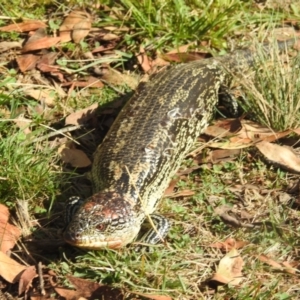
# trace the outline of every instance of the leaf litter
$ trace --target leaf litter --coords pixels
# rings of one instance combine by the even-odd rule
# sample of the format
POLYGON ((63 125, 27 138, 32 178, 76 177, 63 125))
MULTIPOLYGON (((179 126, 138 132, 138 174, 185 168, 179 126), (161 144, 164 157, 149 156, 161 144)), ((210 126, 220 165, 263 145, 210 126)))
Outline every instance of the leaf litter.
MULTIPOLYGON (((1 27, 0 31, 8 31, 27 32, 37 30, 29 38, 21 50, 20 54, 16 59, 21 72, 37 69, 44 75, 50 74, 73 92, 75 87, 102 87, 106 85, 101 82, 96 84, 92 76, 88 77, 81 81, 71 77, 57 62, 57 53, 49 51, 49 47, 60 47, 63 42, 72 41, 78 45, 87 35, 94 32, 91 26, 91 16, 85 12, 77 11, 72 11, 64 20, 59 30, 59 37, 45 35, 46 24, 42 22, 33 20, 1 27), (34 50, 35 54, 23 54, 34 50), (46 54, 38 51, 47 49, 46 54)), ((270 160, 277 162, 276 152, 281 152, 282 148, 270 149, 270 145, 266 143, 285 136, 291 132, 276 133, 255 123, 249 124, 247 120, 224 120, 213 129, 209 127, 206 133, 220 140, 209 144, 209 147, 219 149, 211 151, 206 160, 193 156, 194 162, 199 165, 180 170, 178 178, 184 180, 203 163, 209 163, 224 162, 240 155, 240 148, 256 145, 259 150, 264 143, 264 155, 270 160), (269 156, 270 152, 274 152, 276 156, 269 156), (212 135, 210 130, 215 131, 212 135)), ((224 242, 217 242, 209 246, 226 251, 230 251, 220 262, 218 269, 212 279, 223 284, 239 285, 243 277, 242 270, 244 263, 236 249, 242 248, 249 243, 230 238, 224 242)), ((170 52, 153 60, 147 55, 145 50, 141 48, 137 58, 145 73, 154 73, 155 68, 169 65, 170 61, 189 61, 203 58, 208 54, 196 52, 185 53, 189 46, 185 44, 185 48, 177 49, 178 54, 170 52)), ((76 291, 68 291, 64 288, 58 291, 66 296, 66 299, 74 299, 71 297, 86 297, 100 289, 99 297, 118 297, 123 294, 121 290, 91 282, 87 280, 82 281, 74 277, 69 278, 75 287, 76 291)), ((20 279, 19 293, 27 292, 32 280, 36 275, 33 266, 29 267, 10 261, 16 268, 12 275, 3 274, 13 283, 22 271, 28 270, 28 278, 20 279)), ((72 148, 75 145, 61 149, 68 152, 61 157, 67 157, 64 162, 83 169, 91 163, 82 150, 72 148), (75 152, 80 153, 77 157, 73 158, 75 152)), ((38 101, 50 107, 55 104, 56 98, 51 98, 51 90, 54 81, 48 81, 50 88, 27 90, 27 94, 38 101)), ((243 211, 237 211, 225 206, 214 209, 222 218, 227 212, 227 219, 234 218, 230 220, 238 227, 242 225, 243 220, 253 217, 244 212, 247 217, 243 218, 243 211)), ((93 107, 78 111, 67 116, 65 124, 72 124, 76 125, 85 123, 93 118, 94 114, 93 107)), ((92 53, 110 54, 114 52, 116 42, 119 38, 118 34, 106 33, 101 35, 102 40, 110 42, 106 46, 100 45, 93 49, 92 53)), ((112 84, 116 81, 122 83, 122 78, 132 89, 136 86, 137 80, 133 78, 112 69, 106 75, 106 81, 112 84)), ((184 189, 174 192, 178 179, 170 185, 171 193, 168 197, 191 197, 195 192, 189 189, 184 189)), ((287 262, 273 263, 271 259, 260 255, 260 260, 276 266, 281 269, 294 270, 287 262)), ((288 164, 282 157, 280 160, 292 167, 296 159, 284 150, 285 156, 291 157, 288 164)), ((149 299, 172 299, 167 296, 149 295, 149 299)), ((20 48, 20 43, 4 46, 7 50, 20 48)), ((239 187, 237 193, 245 192, 239 187)), ((66 98, 67 93, 64 91, 62 98, 66 98)), ((299 134, 299 129, 294 129, 295 134, 299 134)), ((147 294, 140 294, 146 298, 147 294)))

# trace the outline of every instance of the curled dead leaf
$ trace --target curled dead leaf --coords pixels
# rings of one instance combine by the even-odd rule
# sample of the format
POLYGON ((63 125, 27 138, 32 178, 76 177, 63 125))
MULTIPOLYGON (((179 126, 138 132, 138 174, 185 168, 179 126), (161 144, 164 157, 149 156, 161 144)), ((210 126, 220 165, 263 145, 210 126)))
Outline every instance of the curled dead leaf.
POLYGON ((54 46, 60 41, 60 37, 49 37, 47 36, 27 44, 22 48, 22 53, 26 52, 43 49, 49 48, 54 46))
POLYGON ((85 123, 92 118, 95 114, 99 104, 95 103, 90 106, 84 109, 76 111, 77 112, 72 113, 68 116, 66 117, 65 122, 66 125, 80 125, 85 123))
POLYGON ((19 49, 22 47, 22 42, 20 41, 2 41, 4 42, 0 42, 0 53, 3 52, 7 51, 14 48, 19 49))
POLYGON ((130 75, 121 73, 116 70, 110 68, 106 70, 106 71, 102 76, 101 78, 107 82, 112 84, 115 85, 122 85, 126 84, 128 86, 132 89, 136 89, 137 85, 138 85, 139 79, 136 75, 130 75))
POLYGON ((57 97, 56 90, 55 92, 54 88, 39 88, 41 89, 27 88, 29 89, 24 89, 24 93, 41 102, 46 104, 48 106, 53 107, 55 104, 55 100, 57 97))
POLYGON ((22 32, 32 31, 36 30, 40 28, 46 28, 47 26, 44 22, 37 20, 28 20, 20 23, 16 23, 1 27, 0 26, 0 31, 4 31, 11 32, 11 31, 22 32))
POLYGON ((87 280, 81 278, 77 278, 73 276, 67 276, 68 279, 76 289, 77 291, 63 288, 54 287, 56 292, 61 296, 67 299, 97 299, 110 300, 108 299, 120 300, 124 299, 124 295, 122 290, 118 288, 114 288, 107 285, 102 285, 98 283, 87 280))
POLYGON ((228 238, 223 242, 218 242, 208 245, 211 247, 220 249, 227 252, 233 249, 238 249, 242 248, 250 243, 246 241, 242 241, 236 240, 232 238, 228 238))
POLYGON ((31 70, 35 68, 37 63, 40 58, 40 56, 32 54, 23 54, 25 55, 18 56, 16 59, 18 65, 20 69, 20 71, 24 73, 26 71, 31 70))
POLYGON ((0 267, 0 276, 2 277, 7 281, 11 283, 17 283, 20 278, 22 273, 26 268, 26 266, 20 264, 6 255, 2 252, 0 250, 0 262, 1 260, 0 267))
POLYGON ((83 151, 79 149, 75 149, 63 148, 60 153, 62 161, 71 165, 74 167, 79 168, 87 167, 91 165, 91 161, 83 151))
POLYGON ((31 285, 33 279, 38 276, 36 272, 36 267, 34 266, 30 266, 25 269, 25 270, 21 275, 19 283, 18 294, 20 295, 25 292, 27 292, 31 285))
POLYGON ((0 204, 0 249, 3 253, 7 253, 8 250, 12 249, 15 245, 21 234, 21 232, 17 227, 13 225, 8 222, 9 218, 9 213, 8 208, 4 205, 0 204))
POLYGON ((212 280, 216 281, 222 284, 228 284, 236 286, 237 285, 243 280, 242 269, 244 265, 244 262, 237 250, 234 248, 224 256, 221 260, 218 267, 216 272, 211 279, 212 280))
POLYGON ((257 142, 256 146, 261 153, 265 156, 267 160, 278 165, 283 168, 287 169, 287 170, 296 172, 300 172, 300 157, 298 157, 295 153, 292 148, 275 144, 269 142, 263 141, 258 143, 257 142))
POLYGON ((77 43, 81 41, 89 32, 91 28, 91 18, 89 14, 85 12, 79 11, 75 10, 77 11, 72 11, 64 20, 62 24, 59 29, 61 42, 67 42, 73 39, 75 43, 77 43))
POLYGON ((23 130, 24 134, 26 135, 30 133, 31 133, 31 131, 29 127, 29 126, 32 121, 32 120, 25 118, 23 114, 21 114, 13 120, 16 125, 22 130, 23 130))
POLYGON ((74 25, 73 30, 71 35, 74 42, 76 43, 80 43, 88 34, 91 28, 91 20, 88 18, 87 18, 74 25))

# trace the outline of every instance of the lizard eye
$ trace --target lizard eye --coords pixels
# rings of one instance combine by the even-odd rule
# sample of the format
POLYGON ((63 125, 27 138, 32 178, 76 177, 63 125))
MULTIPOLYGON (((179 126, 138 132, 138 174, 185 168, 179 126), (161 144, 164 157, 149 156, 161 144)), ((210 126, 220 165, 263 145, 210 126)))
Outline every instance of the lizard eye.
POLYGON ((96 225, 96 229, 99 231, 104 231, 106 228, 106 224, 102 223, 98 223, 100 224, 96 225))

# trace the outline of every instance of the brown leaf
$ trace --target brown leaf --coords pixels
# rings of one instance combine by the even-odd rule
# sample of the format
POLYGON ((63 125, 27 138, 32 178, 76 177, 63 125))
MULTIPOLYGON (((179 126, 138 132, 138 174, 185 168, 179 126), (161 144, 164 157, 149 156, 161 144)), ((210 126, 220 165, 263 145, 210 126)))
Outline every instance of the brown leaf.
POLYGON ((206 53, 196 52, 186 52, 182 53, 178 52, 176 53, 172 53, 162 54, 161 57, 162 58, 167 61, 174 62, 182 62, 186 63, 189 62, 203 59, 211 56, 206 53))
POLYGON ((9 212, 7 207, 4 205, 0 204, 0 250, 4 253, 11 249, 15 246, 16 242, 19 238, 21 234, 21 231, 15 226, 8 223, 9 216, 9 212))
POLYGON ((108 33, 101 37, 101 40, 106 41, 110 41, 119 39, 121 38, 117 35, 112 33, 108 33))
POLYGON ((123 300, 124 296, 121 289, 111 287, 106 285, 102 285, 95 282, 91 282, 91 281, 71 276, 67 276, 68 280, 76 287, 76 291, 59 288, 55 287, 56 292, 67 300, 76 300, 82 297, 90 299, 115 300, 123 300))
POLYGON ((241 151, 241 149, 218 149, 220 150, 215 150, 210 152, 210 161, 213 163, 218 163, 224 161, 230 161, 240 155, 241 151))
POLYGON ((76 81, 64 83, 62 85, 63 87, 67 86, 78 87, 89 87, 100 88, 104 87, 104 85, 99 79, 92 76, 89 76, 87 81, 76 81))
POLYGON ((72 38, 75 43, 79 43, 88 35, 91 28, 91 23, 90 19, 85 19, 74 25, 72 33, 72 38))
POLYGON ((16 283, 19 279, 22 273, 26 268, 26 266, 20 264, 6 255, 2 252, 0 250, 0 276, 1 276, 7 281, 11 283, 16 283))
POLYGON ((238 119, 221 119, 223 120, 218 120, 212 125, 207 127, 204 133, 213 137, 219 137, 230 136, 234 133, 238 132, 242 128, 241 121, 238 119))
POLYGON ((41 39, 42 38, 47 37, 47 33, 45 29, 46 28, 41 28, 37 30, 28 38, 28 39, 25 44, 25 45, 29 43, 34 42, 41 39))
POLYGON ((36 66, 36 68, 43 72, 50 72, 51 74, 51 75, 59 77, 60 81, 63 82, 63 75, 60 71, 60 67, 58 66, 54 66, 57 56, 57 53, 53 52, 48 52, 41 57, 36 66))
POLYGON ((227 205, 222 205, 215 208, 214 211, 225 223, 235 227, 241 227, 242 225, 241 221, 240 220, 237 215, 234 214, 231 207, 227 205))
POLYGON ((182 190, 174 193, 168 196, 170 198, 186 197, 192 196, 196 193, 194 191, 187 189, 183 190, 182 190))
POLYGON ((126 84, 128 86, 132 89, 136 89, 136 88, 138 84, 138 77, 133 75, 130 75, 118 72, 118 71, 111 68, 110 68, 105 71, 101 78, 107 82, 112 84, 115 85, 122 85, 126 84))
POLYGON ((283 132, 275 132, 269 128, 267 127, 261 126, 261 125, 249 120, 242 120, 241 123, 242 124, 242 128, 238 133, 236 137, 230 138, 231 142, 234 142, 236 138, 240 140, 251 141, 257 141, 262 140, 271 142, 283 137, 291 133, 291 129, 283 132))
POLYGON ((212 280, 216 281, 223 284, 238 285, 243 279, 242 273, 242 269, 244 264, 243 260, 238 252, 234 247, 233 249, 224 256, 221 260, 218 267, 216 272, 211 279, 212 280))
POLYGON ((90 106, 86 108, 75 112, 66 117, 65 122, 66 125, 80 125, 85 123, 89 120, 94 117, 95 114, 99 104, 95 103, 90 106))
POLYGON ((284 267, 286 272, 294 275, 298 273, 298 268, 296 267, 300 264, 297 262, 291 262, 286 261, 282 262, 283 267, 284 267))
POLYGON ((81 168, 86 167, 91 165, 91 161, 83 151, 79 149, 73 149, 65 148, 59 153, 61 154, 61 158, 63 162, 68 163, 74 167, 81 168))
POLYGON ((232 238, 228 238, 223 242, 218 242, 208 245, 211 247, 220 249, 227 252, 233 249, 238 249, 242 248, 250 243, 246 241, 242 241, 236 240, 232 238))
POLYGON ((33 279, 38 276, 36 272, 36 270, 35 266, 30 266, 25 269, 25 270, 21 275, 19 283, 18 293, 20 296, 23 292, 27 292, 31 285, 33 279))
POLYGON ((169 184, 168 188, 166 189, 164 193, 164 197, 169 197, 167 196, 173 195, 174 191, 174 187, 175 188, 177 184, 180 179, 179 176, 177 179, 173 179, 169 184))
POLYGON ((57 96, 53 88, 52 89, 42 88, 37 89, 31 88, 27 88, 29 89, 24 89, 24 93, 41 102, 46 104, 48 106, 53 107, 55 104, 55 100, 57 97, 57 96))
POLYGON ((22 48, 22 43, 19 41, 2 41, 4 42, 0 42, 0 53, 3 52, 7 51, 14 48, 18 49, 22 48))
POLYGON ((239 149, 248 147, 254 145, 255 142, 259 142, 261 140, 269 141, 273 141, 286 136, 291 133, 291 130, 283 131, 285 132, 276 133, 268 128, 260 125, 254 122, 247 120, 228 119, 230 120, 222 120, 217 122, 213 125, 208 127, 204 134, 216 137, 220 137, 231 136, 227 141, 223 142, 210 142, 209 146, 214 148, 229 149, 239 149))
POLYGON ((0 220, 4 221, 2 222, 7 222, 9 218, 10 213, 9 212, 8 208, 5 205, 1 204, 0 205, 0 220))
POLYGON ((293 132, 299 135, 300 135, 300 128, 295 128, 297 129, 293 129, 293 132))
POLYGON ((26 52, 43 49, 49 48, 54 46, 60 41, 60 37, 51 37, 45 36, 47 37, 44 37, 35 41, 28 43, 23 47, 22 51, 23 53, 26 52))
POLYGON ((296 155, 292 149, 292 148, 275 144, 274 144, 264 141, 261 142, 256 144, 256 146, 259 150, 267 159, 268 160, 279 165, 284 168, 297 172, 300 172, 300 158, 296 155))
POLYGON ((32 54, 23 54, 25 55, 18 56, 16 59, 18 65, 20 69, 20 71, 24 73, 26 71, 34 69, 36 66, 37 62, 40 58, 40 56, 32 54))
POLYGON ((265 263, 273 267, 278 269, 282 269, 283 268, 281 264, 275 261, 267 256, 263 254, 262 254, 258 256, 258 258, 260 261, 265 263))
POLYGON ((46 28, 47 26, 44 22, 37 20, 29 20, 19 23, 17 23, 1 27, 0 26, 0 31, 5 31, 9 32, 12 31, 21 32, 32 31, 36 30, 40 28, 46 28))
POLYGON ((89 32, 91 28, 91 18, 89 14, 85 12, 79 11, 72 11, 64 20, 62 24, 59 29, 61 42, 67 42, 74 38, 73 34, 75 34, 75 37, 76 41, 79 41, 86 36, 89 32))
POLYGON ((149 72, 151 69, 151 65, 150 60, 147 55, 144 49, 142 48, 140 48, 140 51, 138 55, 136 55, 138 61, 142 68, 145 73, 149 72))
POLYGON ((44 54, 43 54, 38 63, 38 68, 41 68, 40 65, 52 65, 54 64, 56 59, 58 55, 57 53, 53 52, 48 52, 44 54))
POLYGON ((298 267, 299 263, 297 262, 290 262, 286 261, 282 262, 278 262, 267 256, 263 254, 262 254, 258 256, 258 259, 262 262, 267 264, 276 269, 280 269, 278 270, 284 271, 290 274, 294 274, 298 273, 297 265, 298 267))
POLYGON ((29 126, 32 121, 33 120, 28 119, 23 116, 23 114, 21 114, 13 120, 16 125, 22 130, 23 130, 24 134, 26 135, 31 133, 31 128, 30 130, 29 126))
POLYGON ((172 298, 170 296, 160 295, 147 294, 136 292, 131 292, 131 294, 133 294, 141 296, 148 299, 155 300, 172 300, 172 298))

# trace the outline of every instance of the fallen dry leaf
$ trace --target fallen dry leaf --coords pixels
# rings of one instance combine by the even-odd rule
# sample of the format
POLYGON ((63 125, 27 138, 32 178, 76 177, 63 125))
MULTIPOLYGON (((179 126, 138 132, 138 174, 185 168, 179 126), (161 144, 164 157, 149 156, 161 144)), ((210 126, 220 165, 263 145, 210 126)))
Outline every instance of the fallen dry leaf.
POLYGON ((294 274, 298 273, 297 265, 298 267, 299 263, 297 262, 288 262, 286 261, 282 262, 278 262, 271 258, 263 254, 262 254, 258 256, 258 259, 262 262, 267 264, 276 269, 278 269, 294 275, 294 274))
POLYGON ((14 48, 18 49, 22 48, 22 42, 20 41, 2 41, 4 42, 0 42, 0 53, 14 48))
POLYGON ((223 242, 217 242, 209 245, 209 247, 217 248, 227 252, 233 249, 238 249, 242 248, 250 243, 246 241, 242 241, 236 240, 232 238, 228 238, 223 242))
POLYGON ((213 137, 218 137, 231 136, 242 129, 242 125, 240 120, 238 119, 220 119, 222 120, 218 120, 212 125, 207 127, 205 131, 205 135, 206 134, 213 137))
POLYGON ((72 35, 71 35, 74 42, 75 43, 80 43, 88 34, 91 28, 91 20, 88 18, 87 18, 74 25, 72 33, 72 35))
POLYGON ((192 51, 190 52, 185 52, 169 53, 163 54, 162 53, 161 58, 167 61, 174 62, 185 63, 189 62, 203 59, 212 56, 205 53, 204 53, 192 51))
POLYGON ((22 273, 27 267, 23 265, 20 264, 6 255, 2 252, 0 250, 0 276, 4 278, 7 281, 11 283, 17 283, 20 278, 22 273))
POLYGON ((90 106, 84 109, 76 111, 77 112, 72 113, 68 116, 66 117, 65 122, 66 125, 81 125, 85 123, 89 120, 94 117, 95 114, 99 104, 95 103, 90 106))
POLYGON ((291 262, 285 261, 281 263, 283 264, 282 265, 286 268, 285 269, 286 272, 294 275, 298 273, 299 268, 296 268, 299 266, 299 262, 294 262, 296 261, 291 262))
POLYGON ((25 292, 27 292, 31 285, 33 279, 38 276, 36 272, 36 267, 34 266, 30 266, 25 269, 25 270, 21 275, 19 283, 18 294, 20 295, 25 292))
POLYGON ((173 299, 169 296, 161 295, 146 294, 137 292, 131 292, 131 294, 133 294, 141 296, 148 299, 155 300, 171 300, 173 299))
POLYGON ((0 250, 4 253, 11 249, 15 246, 16 242, 19 238, 21 234, 21 231, 15 226, 8 223, 9 216, 9 212, 7 207, 5 205, 1 204, 0 205, 0 250))
POLYGON ((4 31, 11 32, 9 31, 23 32, 32 31, 36 30, 40 28, 46 28, 47 26, 44 22, 37 20, 28 20, 20 23, 16 23, 1 27, 0 26, 0 31, 4 31))
POLYGON ((171 180, 171 181, 168 187, 165 191, 164 193, 164 197, 167 197, 173 194, 174 192, 174 190, 177 184, 180 179, 179 177, 176 179, 171 180))
POLYGON ((262 262, 266 263, 271 266, 275 268, 282 269, 282 265, 279 263, 275 261, 267 256, 263 254, 262 254, 258 256, 258 259, 262 262))
POLYGON ((100 38, 102 39, 100 40, 107 41, 117 40, 121 38, 117 35, 113 33, 108 33, 106 34, 100 38))
POLYGON ((62 161, 69 164, 74 167, 79 168, 81 168, 86 167, 91 165, 91 161, 83 151, 79 149, 74 149, 64 148, 60 151, 61 159, 62 161))
POLYGON ((46 104, 47 106, 52 107, 55 105, 55 101, 57 97, 56 93, 54 89, 55 88, 41 88, 37 89, 33 88, 27 88, 29 89, 24 89, 24 93, 41 102, 46 104))
POLYGON ((218 267, 216 272, 211 279, 212 280, 216 281, 223 284, 228 284, 236 286, 237 285, 243 280, 242 271, 244 264, 243 260, 238 252, 234 247, 233 249, 224 256, 221 260, 218 267))
POLYGON ((182 190, 168 195, 169 199, 170 198, 186 197, 193 196, 195 193, 196 192, 188 189, 184 189, 186 190, 182 190))
POLYGON ((17 57, 16 60, 21 72, 23 73, 29 70, 31 70, 35 68, 37 63, 40 58, 40 56, 39 55, 29 54, 25 54, 17 57))
POLYGON ((47 37, 44 37, 35 41, 28 43, 22 48, 22 51, 23 53, 36 50, 45 49, 55 46, 59 41, 60 43, 60 37, 51 37, 45 36, 47 37))
POLYGON ((25 118, 23 114, 21 114, 13 120, 16 125, 22 130, 23 130, 24 134, 26 135, 31 133, 31 128, 30 130, 29 126, 32 121, 32 120, 25 118))
POLYGON ((141 46, 139 53, 136 56, 136 57, 144 72, 146 73, 150 71, 152 66, 150 60, 145 51, 141 46))
POLYGON ((295 153, 292 149, 291 147, 288 147, 275 144, 264 141, 257 143, 256 146, 261 153, 265 156, 267 160, 271 162, 279 165, 279 166, 288 170, 291 170, 295 172, 300 172, 300 159, 295 153))
POLYGON ((42 38, 47 37, 47 32, 45 28, 40 28, 37 30, 31 35, 30 36, 26 41, 24 45, 28 44, 29 43, 34 42, 41 39, 42 38))
POLYGON ((91 282, 91 281, 71 276, 67 276, 68 280, 75 286, 76 291, 62 288, 54 287, 56 292, 61 296, 68 300, 80 299, 82 297, 90 299, 113 300, 111 299, 118 300, 124 300, 124 295, 122 290, 118 288, 114 288, 107 285, 102 285, 95 282, 91 282))
POLYGON ((91 18, 89 14, 85 12, 79 11, 75 10, 77 11, 72 11, 64 20, 62 24, 59 29, 61 42, 66 42, 71 41, 72 38, 76 44, 77 43, 81 41, 89 32, 91 28, 91 18))
POLYGON ((241 152, 241 149, 218 149, 220 150, 215 150, 210 152, 208 157, 207 160, 215 164, 216 163, 224 162, 227 161, 231 161, 235 158, 239 156, 241 152))
POLYGON ((275 132, 266 127, 260 125, 252 121, 246 120, 230 119, 226 119, 217 121, 214 125, 208 127, 204 133, 210 136, 221 138, 222 137, 229 137, 228 140, 219 142, 210 142, 208 146, 213 148, 228 149, 239 149, 249 147, 262 140, 267 141, 274 141, 278 139, 286 136, 291 133, 291 129, 283 132, 275 132))
POLYGON ((123 85, 125 84, 134 90, 138 86, 139 80, 138 76, 125 74, 111 68, 107 69, 100 79, 105 80, 105 81, 114 85, 123 85))
POLYGON ((297 134, 298 135, 300 135, 300 128, 295 128, 297 129, 293 129, 293 132, 297 134))
POLYGON ((232 211, 232 207, 231 207, 228 205, 222 205, 215 208, 214 211, 222 220, 224 222, 234 227, 241 227, 242 225, 242 223, 238 216, 232 211))
POLYGON ((44 54, 43 54, 38 63, 38 68, 42 70, 43 69, 39 66, 42 65, 53 65, 55 62, 58 55, 57 53, 53 52, 48 52, 44 54))
POLYGON ((77 81, 67 82, 62 84, 63 87, 70 86, 72 86, 72 88, 77 87, 86 87, 103 88, 104 86, 104 85, 99 79, 92 76, 89 76, 87 81, 77 81))

